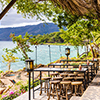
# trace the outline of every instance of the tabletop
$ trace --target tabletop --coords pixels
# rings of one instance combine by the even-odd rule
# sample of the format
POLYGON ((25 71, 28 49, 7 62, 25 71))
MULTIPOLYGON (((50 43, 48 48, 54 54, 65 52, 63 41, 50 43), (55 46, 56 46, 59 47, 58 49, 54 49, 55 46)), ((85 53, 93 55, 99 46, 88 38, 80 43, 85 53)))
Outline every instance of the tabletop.
MULTIPOLYGON (((77 62, 87 62, 87 60, 79 59, 75 60, 77 59, 67 59, 69 60, 65 59, 63 59, 59 61, 67 61, 72 62, 70 61, 77 62)), ((92 62, 94 61, 95 62, 99 61, 96 59, 92 60, 92 59, 88 61, 92 62)))
MULTIPOLYGON (((50 66, 79 66, 79 64, 75 63, 71 64, 67 63, 69 64, 63 63, 54 63, 47 65, 50 66)), ((83 64, 80 65, 85 66, 92 66, 93 64, 94 63, 89 63, 89 65, 83 63, 83 64)))
POLYGON ((87 68, 82 68, 80 71, 79 68, 49 68, 45 67, 47 68, 41 67, 33 70, 36 71, 65 71, 78 72, 83 72, 87 71, 87 68))

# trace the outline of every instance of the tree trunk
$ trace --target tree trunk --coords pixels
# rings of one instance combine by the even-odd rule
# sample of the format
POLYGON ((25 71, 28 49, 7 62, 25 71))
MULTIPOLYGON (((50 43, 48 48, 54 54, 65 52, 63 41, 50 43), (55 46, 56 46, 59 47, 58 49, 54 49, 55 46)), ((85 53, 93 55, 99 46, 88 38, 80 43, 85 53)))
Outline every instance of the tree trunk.
POLYGON ((91 46, 91 50, 93 58, 95 58, 95 54, 93 50, 93 47, 91 45, 90 48, 91 46))
POLYGON ((87 46, 87 57, 88 55, 88 44, 87 46))
POLYGON ((79 57, 79 48, 77 46, 77 57, 79 57))
POLYGON ((8 64, 8 69, 10 72, 10 68, 11 64, 9 62, 8 64))

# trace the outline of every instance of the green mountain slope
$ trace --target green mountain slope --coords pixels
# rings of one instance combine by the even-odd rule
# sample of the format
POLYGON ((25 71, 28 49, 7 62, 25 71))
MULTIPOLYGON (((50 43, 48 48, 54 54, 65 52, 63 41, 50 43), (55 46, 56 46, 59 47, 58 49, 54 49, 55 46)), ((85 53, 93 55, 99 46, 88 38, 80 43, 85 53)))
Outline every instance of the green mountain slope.
POLYGON ((10 36, 9 38, 10 33, 15 33, 16 37, 17 36, 21 34, 23 37, 27 31, 30 35, 31 34, 36 35, 41 34, 41 35, 49 33, 48 34, 50 33, 59 31, 59 30, 58 26, 52 23, 44 24, 45 23, 41 23, 37 25, 30 25, 22 27, 7 28, 0 28, 0 41, 11 41, 10 36))

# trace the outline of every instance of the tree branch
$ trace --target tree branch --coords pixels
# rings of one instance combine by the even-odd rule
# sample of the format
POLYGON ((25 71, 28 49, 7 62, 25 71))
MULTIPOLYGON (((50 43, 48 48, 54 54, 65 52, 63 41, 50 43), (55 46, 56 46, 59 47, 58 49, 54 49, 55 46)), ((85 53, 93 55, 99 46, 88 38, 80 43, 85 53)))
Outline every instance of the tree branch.
POLYGON ((17 0, 12 0, 5 8, 0 14, 0 21, 3 17, 13 5, 17 0))

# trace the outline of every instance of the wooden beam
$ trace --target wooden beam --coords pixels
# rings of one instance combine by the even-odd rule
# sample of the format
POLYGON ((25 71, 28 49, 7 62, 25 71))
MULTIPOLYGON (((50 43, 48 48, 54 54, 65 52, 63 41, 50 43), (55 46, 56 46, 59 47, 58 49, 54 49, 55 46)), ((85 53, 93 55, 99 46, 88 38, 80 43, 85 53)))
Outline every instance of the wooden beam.
POLYGON ((0 21, 3 17, 14 4, 17 0, 12 0, 5 8, 0 14, 0 21))

